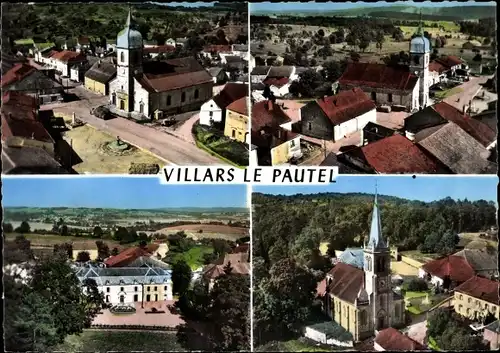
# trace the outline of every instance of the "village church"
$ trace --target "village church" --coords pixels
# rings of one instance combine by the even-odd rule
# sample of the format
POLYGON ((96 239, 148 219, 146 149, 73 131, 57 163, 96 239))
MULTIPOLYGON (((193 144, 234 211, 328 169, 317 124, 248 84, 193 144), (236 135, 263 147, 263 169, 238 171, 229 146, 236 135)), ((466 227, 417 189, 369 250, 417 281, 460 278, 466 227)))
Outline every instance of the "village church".
POLYGON ((389 244, 383 239, 379 207, 376 194, 375 196, 368 244, 361 249, 346 249, 335 266, 318 286, 318 294, 323 299, 323 311, 334 321, 352 334, 354 341, 360 341, 373 336, 382 329, 401 326, 405 321, 405 310, 403 297, 393 291, 390 272, 390 266, 391 262, 389 244))
POLYGON ((143 60, 143 41, 141 33, 135 29, 130 10, 124 29, 118 34, 116 47, 117 57, 117 76, 109 83, 110 110, 118 115, 140 119, 145 118, 158 118, 165 114, 176 114, 199 109, 203 103, 211 98, 213 94, 213 80, 209 73, 202 67, 194 57, 188 57, 159 61, 143 60))

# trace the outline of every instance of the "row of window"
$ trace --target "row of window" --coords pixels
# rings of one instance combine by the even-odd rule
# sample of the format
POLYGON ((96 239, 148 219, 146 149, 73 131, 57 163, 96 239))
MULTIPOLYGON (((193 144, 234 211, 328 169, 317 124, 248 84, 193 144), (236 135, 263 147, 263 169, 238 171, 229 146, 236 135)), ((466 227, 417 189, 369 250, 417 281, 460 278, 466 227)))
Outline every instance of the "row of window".
MULTIPOLYGON (((106 292, 110 293, 110 287, 106 287, 106 292)), ((137 292, 139 287, 137 286, 135 286, 134 289, 135 292, 137 292)), ((151 287, 147 287, 146 289, 148 292, 151 291, 151 287)), ((157 285, 156 287, 155 285, 153 291, 157 291, 158 289, 157 285)), ((120 291, 124 292, 124 287, 120 287, 120 291)), ((164 290, 167 291, 168 286, 164 286, 164 290)))
MULTIPOLYGON (((482 303, 478 300, 475 300, 475 304, 476 306, 480 306, 481 304, 482 303)), ((467 301, 470 305, 472 302, 472 298, 468 296, 467 301)), ((485 303, 484 305, 484 309, 488 310, 489 309, 489 305, 485 303)), ((459 296, 459 300, 463 300, 463 296, 461 293, 459 296)), ((461 310, 462 305, 460 303, 459 308, 461 310)))

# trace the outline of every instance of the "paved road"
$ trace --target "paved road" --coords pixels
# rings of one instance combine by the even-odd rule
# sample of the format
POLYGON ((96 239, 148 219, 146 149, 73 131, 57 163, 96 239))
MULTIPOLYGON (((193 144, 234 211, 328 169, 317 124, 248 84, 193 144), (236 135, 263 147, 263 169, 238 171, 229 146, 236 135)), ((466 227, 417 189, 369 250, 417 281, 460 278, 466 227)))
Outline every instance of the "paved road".
POLYGON ((222 165, 226 163, 202 150, 197 148, 195 144, 183 140, 174 136, 120 117, 105 121, 90 114, 90 108, 103 104, 108 101, 106 97, 94 96, 89 99, 59 104, 54 104, 42 106, 40 110, 52 110, 70 116, 74 113, 81 120, 96 128, 113 136, 118 136, 124 141, 138 147, 149 151, 172 165, 222 165))
POLYGON ((464 105, 468 105, 469 103, 482 87, 481 84, 485 84, 490 76, 482 76, 480 77, 471 77, 470 81, 466 82, 459 86, 462 90, 462 91, 446 98, 443 101, 447 103, 462 111, 464 105))

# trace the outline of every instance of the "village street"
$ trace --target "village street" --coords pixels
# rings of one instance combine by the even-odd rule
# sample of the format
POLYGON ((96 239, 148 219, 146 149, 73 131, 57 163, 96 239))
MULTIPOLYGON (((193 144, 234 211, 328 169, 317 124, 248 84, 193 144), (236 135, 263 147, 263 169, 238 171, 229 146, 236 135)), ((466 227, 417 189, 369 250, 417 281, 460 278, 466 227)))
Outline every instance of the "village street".
POLYGON ((469 81, 464 83, 456 87, 460 87, 461 91, 444 99, 444 103, 445 102, 449 104, 462 111, 464 105, 468 105, 478 93, 482 87, 481 85, 485 83, 492 76, 483 76, 479 77, 471 77, 469 81))
POLYGON ((150 152, 172 165, 219 165, 224 164, 221 160, 196 147, 194 143, 188 142, 175 136, 141 124, 119 117, 108 120, 102 120, 90 114, 90 109, 106 103, 107 97, 98 96, 85 92, 85 97, 83 97, 83 88, 79 87, 74 90, 76 94, 83 98, 82 100, 65 103, 46 105, 41 107, 41 110, 53 110, 53 111, 70 117, 74 112, 77 118, 97 129, 107 133, 113 136, 120 137, 121 140, 150 152))

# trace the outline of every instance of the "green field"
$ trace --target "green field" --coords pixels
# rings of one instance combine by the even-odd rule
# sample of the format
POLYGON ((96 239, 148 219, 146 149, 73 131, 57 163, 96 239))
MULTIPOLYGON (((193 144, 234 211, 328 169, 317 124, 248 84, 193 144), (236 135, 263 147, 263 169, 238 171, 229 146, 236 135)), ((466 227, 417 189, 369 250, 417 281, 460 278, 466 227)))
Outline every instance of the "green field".
POLYGON ((454 95, 462 92, 463 90, 463 89, 459 87, 455 87, 447 90, 441 91, 435 93, 435 97, 439 99, 443 99, 454 95))
POLYGON ((119 351, 123 352, 138 351, 185 351, 177 342, 176 336, 174 332, 131 331, 105 330, 87 330, 78 336, 76 335, 68 336, 63 344, 58 346, 53 350, 68 353, 85 351, 86 352, 98 352, 119 351))
POLYGON ((22 39, 16 40, 13 42, 17 45, 34 45, 34 40, 30 38, 26 38, 28 39, 22 39))
POLYGON ((172 258, 174 263, 180 260, 184 260, 188 263, 192 270, 196 270, 204 265, 203 259, 203 255, 209 253, 213 253, 213 248, 206 246, 195 246, 186 252, 180 253, 175 254, 172 258))

